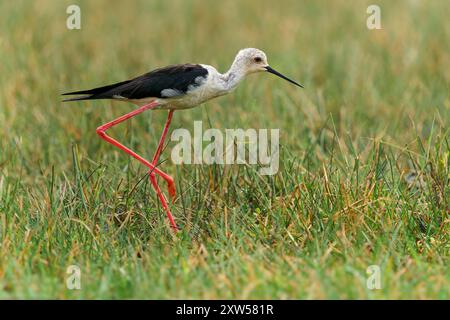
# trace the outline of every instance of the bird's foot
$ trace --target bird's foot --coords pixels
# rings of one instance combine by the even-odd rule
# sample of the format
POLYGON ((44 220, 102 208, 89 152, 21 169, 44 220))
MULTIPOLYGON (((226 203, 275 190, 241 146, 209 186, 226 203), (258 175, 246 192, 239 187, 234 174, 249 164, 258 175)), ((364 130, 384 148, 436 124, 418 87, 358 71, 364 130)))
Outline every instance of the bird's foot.
MULTIPOLYGON (((179 229, 177 227, 174 219, 171 213, 168 205, 164 196, 159 188, 155 174, 151 173, 149 177, 153 187, 154 188, 163 207, 170 221, 170 223, 175 232, 179 229)), ((173 180, 174 179, 169 176, 164 177, 164 178, 169 184, 169 180, 171 182, 171 186, 169 186, 169 190, 173 190, 172 191, 168 193, 174 195, 174 191, 175 186, 174 185, 173 180)))
MULTIPOLYGON (((171 176, 165 175, 167 176, 161 176, 161 178, 162 178, 166 181, 168 190, 169 196, 173 205, 174 201, 175 203, 176 193, 176 188, 174 180, 171 176)), ((153 179, 156 177, 156 173, 152 172, 150 174, 151 177, 149 178, 153 179)))
POLYGON ((175 201, 176 195, 176 189, 174 181, 172 177, 169 177, 171 178, 166 180, 168 189, 168 192, 171 199, 172 205, 175 201))

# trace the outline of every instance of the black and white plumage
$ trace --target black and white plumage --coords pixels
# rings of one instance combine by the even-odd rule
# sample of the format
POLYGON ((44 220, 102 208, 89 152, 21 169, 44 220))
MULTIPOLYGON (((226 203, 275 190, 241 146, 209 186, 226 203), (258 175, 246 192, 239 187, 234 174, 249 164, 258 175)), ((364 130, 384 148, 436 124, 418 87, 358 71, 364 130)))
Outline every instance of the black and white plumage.
POLYGON ((151 98, 172 98, 181 96, 201 85, 206 79, 208 75, 207 69, 198 64, 181 64, 164 67, 157 69, 130 80, 125 81, 114 84, 87 90, 66 93, 62 95, 83 95, 85 96, 63 100, 70 101, 100 99, 112 99, 136 101, 151 98))
POLYGON ((219 73, 214 67, 202 64, 182 64, 169 66, 157 69, 130 80, 92 89, 65 93, 62 95, 81 95, 81 96, 64 100, 71 101, 101 99, 112 99, 132 102, 141 105, 157 99, 159 103, 158 109, 185 109, 194 107, 208 100, 231 92, 246 75, 261 71, 266 71, 274 74, 298 86, 303 86, 286 77, 269 67, 266 56, 261 50, 250 48, 239 51, 229 71, 223 74, 219 73))

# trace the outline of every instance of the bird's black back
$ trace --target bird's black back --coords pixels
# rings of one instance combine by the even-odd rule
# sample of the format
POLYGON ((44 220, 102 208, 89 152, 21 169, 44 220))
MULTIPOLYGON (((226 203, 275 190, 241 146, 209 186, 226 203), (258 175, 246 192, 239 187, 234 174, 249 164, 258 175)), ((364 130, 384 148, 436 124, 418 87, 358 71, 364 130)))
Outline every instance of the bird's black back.
POLYGON ((191 89, 199 85, 208 75, 208 70, 197 64, 180 64, 156 69, 133 79, 114 84, 87 90, 64 93, 63 95, 82 95, 84 96, 63 100, 68 101, 98 99, 108 99, 117 98, 135 100, 146 98, 165 98, 183 95, 191 89))

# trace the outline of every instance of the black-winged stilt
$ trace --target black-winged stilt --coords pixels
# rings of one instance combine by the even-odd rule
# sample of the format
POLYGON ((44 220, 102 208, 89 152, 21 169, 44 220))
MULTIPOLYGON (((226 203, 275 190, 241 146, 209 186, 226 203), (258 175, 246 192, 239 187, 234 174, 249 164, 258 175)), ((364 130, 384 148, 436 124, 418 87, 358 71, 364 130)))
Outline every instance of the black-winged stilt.
POLYGON ((303 86, 279 73, 270 67, 267 62, 267 57, 263 51, 252 48, 247 48, 239 51, 234 60, 229 71, 223 74, 219 73, 213 66, 201 64, 188 64, 174 65, 154 70, 136 78, 114 84, 87 90, 66 93, 62 95, 82 95, 62 101, 71 101, 101 99, 111 99, 131 102, 141 107, 97 128, 97 133, 101 138, 132 156, 149 168, 150 172, 149 178, 168 217, 173 228, 177 231, 177 227, 166 200, 157 183, 156 174, 165 180, 168 185, 168 193, 174 201, 176 191, 173 178, 156 167, 174 111, 184 109, 192 108, 216 97, 224 95, 235 89, 240 81, 249 74, 264 71, 272 73, 300 87, 303 86), (155 154, 151 162, 145 159, 105 133, 108 129, 149 109, 165 109, 170 110, 155 154))

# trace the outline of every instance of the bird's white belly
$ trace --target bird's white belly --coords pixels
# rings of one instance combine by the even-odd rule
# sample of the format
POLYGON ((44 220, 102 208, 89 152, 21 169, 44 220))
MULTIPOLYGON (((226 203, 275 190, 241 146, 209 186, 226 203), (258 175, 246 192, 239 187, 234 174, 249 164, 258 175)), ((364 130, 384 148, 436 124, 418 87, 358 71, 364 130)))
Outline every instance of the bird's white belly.
POLYGON ((208 90, 204 90, 197 88, 179 97, 169 98, 151 98, 141 99, 132 102, 138 105, 144 105, 156 100, 161 104, 154 109, 176 109, 174 110, 189 109, 195 107, 207 101, 219 96, 225 95, 227 92, 216 91, 208 90))
POLYGON ((209 88, 205 86, 200 86, 180 97, 176 98, 166 99, 165 98, 166 102, 162 108, 169 109, 173 108, 174 109, 187 109, 195 107, 207 101, 219 96, 226 94, 226 92, 222 92, 218 90, 214 90, 209 88))

